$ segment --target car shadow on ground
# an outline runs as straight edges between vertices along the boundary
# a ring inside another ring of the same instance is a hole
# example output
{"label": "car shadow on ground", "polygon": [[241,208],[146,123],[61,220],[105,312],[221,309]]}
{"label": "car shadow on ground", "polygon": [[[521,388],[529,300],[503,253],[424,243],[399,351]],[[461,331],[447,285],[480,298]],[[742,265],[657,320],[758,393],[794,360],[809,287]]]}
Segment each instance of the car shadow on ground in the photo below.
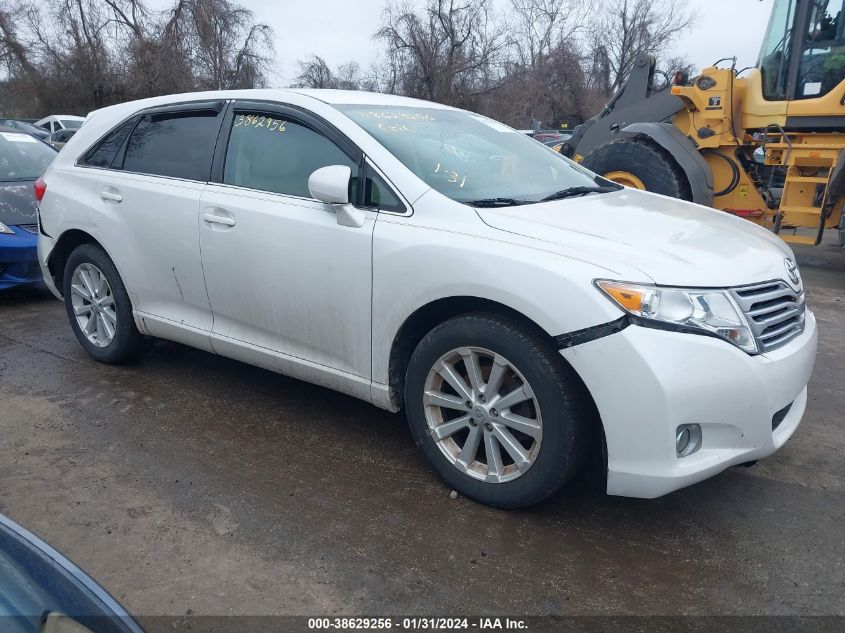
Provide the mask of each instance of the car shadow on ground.
{"label": "car shadow on ground", "polygon": [[12,307],[35,303],[39,303],[50,300],[56,300],[43,283],[31,284],[0,290],[0,308],[5,307]]}

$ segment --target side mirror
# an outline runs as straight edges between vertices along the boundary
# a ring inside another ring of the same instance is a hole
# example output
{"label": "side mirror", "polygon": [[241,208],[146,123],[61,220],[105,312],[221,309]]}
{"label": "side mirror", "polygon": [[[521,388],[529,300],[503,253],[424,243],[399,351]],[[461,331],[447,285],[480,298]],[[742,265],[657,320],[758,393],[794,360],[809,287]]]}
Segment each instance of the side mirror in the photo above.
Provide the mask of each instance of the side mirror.
{"label": "side mirror", "polygon": [[309,191],[313,197],[322,202],[333,205],[336,214],[337,224],[354,228],[360,228],[366,223],[366,213],[349,203],[349,187],[351,176],[351,167],[340,165],[332,165],[317,169],[310,176],[308,182]]}
{"label": "side mirror", "polygon": [[351,170],[348,166],[338,165],[332,165],[317,169],[310,176],[308,180],[309,191],[313,197],[322,202],[330,204],[349,204],[348,190],[351,176]]}

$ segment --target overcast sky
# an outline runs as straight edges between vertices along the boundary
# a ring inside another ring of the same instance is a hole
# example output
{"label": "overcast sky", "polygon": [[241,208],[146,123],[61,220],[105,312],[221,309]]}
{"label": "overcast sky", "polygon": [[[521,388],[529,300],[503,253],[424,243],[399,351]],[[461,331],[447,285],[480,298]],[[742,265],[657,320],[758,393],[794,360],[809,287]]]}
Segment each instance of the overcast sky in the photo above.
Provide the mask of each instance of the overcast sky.
{"label": "overcast sky", "polygon": [[[287,86],[297,75],[296,61],[314,52],[328,60],[332,66],[354,60],[366,69],[376,54],[372,34],[379,26],[385,0],[312,0],[308,2],[283,2],[276,0],[235,0],[253,11],[257,20],[272,25],[276,35],[277,75],[272,82],[274,86]],[[739,68],[755,64],[773,0],[689,0],[689,5],[697,10],[699,18],[694,27],[674,44],[674,54],[686,56],[699,70],[721,58],[737,55]],[[507,0],[494,0],[501,12],[508,6]],[[414,4],[422,6],[425,0],[414,0]]]}

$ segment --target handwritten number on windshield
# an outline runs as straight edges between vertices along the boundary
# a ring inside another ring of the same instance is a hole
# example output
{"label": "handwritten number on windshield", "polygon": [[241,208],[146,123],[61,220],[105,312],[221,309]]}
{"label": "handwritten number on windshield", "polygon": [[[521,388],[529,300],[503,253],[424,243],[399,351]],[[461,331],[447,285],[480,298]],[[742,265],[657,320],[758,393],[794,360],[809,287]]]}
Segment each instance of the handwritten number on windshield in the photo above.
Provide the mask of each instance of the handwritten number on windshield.
{"label": "handwritten number on windshield", "polygon": [[466,176],[461,177],[458,172],[448,170],[442,167],[441,163],[438,162],[434,171],[435,174],[441,173],[446,177],[448,182],[458,184],[459,182],[459,188],[463,188],[466,181]]}

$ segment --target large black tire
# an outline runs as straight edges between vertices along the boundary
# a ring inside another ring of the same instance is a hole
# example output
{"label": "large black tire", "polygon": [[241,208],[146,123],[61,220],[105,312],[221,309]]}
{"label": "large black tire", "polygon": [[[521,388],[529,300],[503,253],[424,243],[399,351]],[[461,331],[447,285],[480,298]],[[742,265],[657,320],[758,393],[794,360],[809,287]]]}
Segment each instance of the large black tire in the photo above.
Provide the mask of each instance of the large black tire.
{"label": "large black tire", "polygon": [[[79,342],[92,358],[102,363],[119,364],[133,360],[148,347],[148,340],[138,330],[135,323],[130,299],[114,263],[102,248],[93,244],[82,244],[72,251],[66,262],[63,279],[63,297],[70,324]],[[72,278],[75,270],[82,264],[91,264],[101,271],[107,280],[114,302],[114,312],[116,316],[115,334],[108,345],[101,347],[89,341],[79,324],[75,315],[71,297]]]}
{"label": "large black tire", "polygon": [[845,212],[843,212],[840,218],[839,230],[840,242],[841,249],[845,249]]}
{"label": "large black tire", "polygon": [[687,200],[692,200],[689,185],[680,167],[669,154],[651,142],[633,138],[625,138],[610,141],[590,151],[582,160],[582,164],[592,171],[602,176],[615,171],[629,172],[641,180],[647,191]]}
{"label": "large black tire", "polygon": [[[538,334],[515,320],[485,313],[470,313],[453,318],[436,327],[423,338],[412,355],[406,375],[404,399],[407,417],[412,435],[435,470],[446,484],[463,495],[489,505],[504,508],[524,507],[545,499],[560,489],[580,468],[586,460],[589,415],[588,400],[582,384],[553,347]],[[538,404],[542,421],[542,437],[533,462],[522,474],[511,480],[493,483],[472,477],[460,469],[444,455],[433,436],[426,418],[424,392],[429,372],[443,355],[464,347],[482,348],[505,357],[529,383]]]}

